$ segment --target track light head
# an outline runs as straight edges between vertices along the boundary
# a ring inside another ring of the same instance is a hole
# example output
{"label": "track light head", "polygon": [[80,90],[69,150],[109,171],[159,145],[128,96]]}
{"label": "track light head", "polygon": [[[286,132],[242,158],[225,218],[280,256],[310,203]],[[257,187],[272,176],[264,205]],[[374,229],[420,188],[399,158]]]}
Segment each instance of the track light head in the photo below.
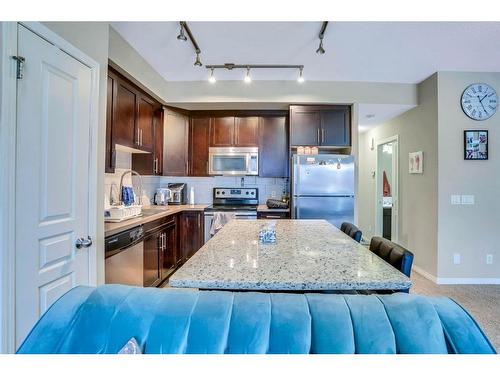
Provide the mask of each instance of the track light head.
{"label": "track light head", "polygon": [[321,55],[325,53],[326,52],[323,47],[323,41],[324,40],[320,39],[320,43],[318,49],[316,51],[317,54],[321,54]]}
{"label": "track light head", "polygon": [[200,59],[200,55],[198,51],[196,54],[196,59],[194,63],[194,66],[198,66],[199,67],[203,66],[203,65]]}
{"label": "track light head", "polygon": [[185,34],[184,33],[184,29],[183,24],[184,23],[180,22],[180,31],[178,36],[177,37],[178,40],[187,41],[187,38]]}
{"label": "track light head", "polygon": [[216,79],[214,75],[214,70],[212,67],[211,72],[211,74],[209,78],[209,82],[213,84],[214,83],[216,82]]}
{"label": "track light head", "polygon": [[252,80],[250,74],[250,68],[247,68],[247,73],[244,79],[244,82],[247,83],[247,84],[252,82]]}
{"label": "track light head", "polygon": [[299,75],[297,79],[297,80],[299,83],[303,83],[305,80],[303,76],[303,68],[299,68]]}

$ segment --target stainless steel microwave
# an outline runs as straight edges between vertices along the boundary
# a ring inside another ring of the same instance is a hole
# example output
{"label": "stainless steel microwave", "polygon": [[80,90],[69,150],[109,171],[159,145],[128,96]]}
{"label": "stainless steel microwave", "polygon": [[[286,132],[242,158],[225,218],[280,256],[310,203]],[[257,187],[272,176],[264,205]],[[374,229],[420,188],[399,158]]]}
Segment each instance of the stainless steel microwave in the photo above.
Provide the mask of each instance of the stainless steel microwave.
{"label": "stainless steel microwave", "polygon": [[259,163],[258,156],[258,147],[209,147],[209,175],[258,175],[258,167]]}

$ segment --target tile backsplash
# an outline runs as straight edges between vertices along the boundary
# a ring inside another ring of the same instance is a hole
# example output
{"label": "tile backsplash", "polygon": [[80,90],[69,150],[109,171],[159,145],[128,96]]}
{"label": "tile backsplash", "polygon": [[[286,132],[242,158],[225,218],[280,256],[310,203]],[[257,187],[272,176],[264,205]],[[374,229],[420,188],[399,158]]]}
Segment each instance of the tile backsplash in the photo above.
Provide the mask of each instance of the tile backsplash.
{"label": "tile backsplash", "polygon": [[[194,188],[195,204],[212,204],[212,193],[214,187],[257,187],[259,190],[259,203],[264,204],[268,198],[273,198],[273,193],[275,198],[280,199],[284,191],[288,192],[288,179],[282,178],[262,178],[254,176],[236,177],[214,176],[216,177],[191,177],[157,176],[143,176],[142,179],[143,190],[151,201],[158,187],[166,187],[168,183],[179,182],[185,182],[189,193],[190,187]],[[105,199],[108,204],[112,187],[114,184],[119,187],[121,175],[125,171],[131,169],[131,154],[123,152],[117,151],[116,158],[116,170],[114,174],[107,173],[105,176]],[[124,179],[124,185],[130,186],[133,182],[128,174]],[[133,176],[134,186],[138,186],[137,177]]]}

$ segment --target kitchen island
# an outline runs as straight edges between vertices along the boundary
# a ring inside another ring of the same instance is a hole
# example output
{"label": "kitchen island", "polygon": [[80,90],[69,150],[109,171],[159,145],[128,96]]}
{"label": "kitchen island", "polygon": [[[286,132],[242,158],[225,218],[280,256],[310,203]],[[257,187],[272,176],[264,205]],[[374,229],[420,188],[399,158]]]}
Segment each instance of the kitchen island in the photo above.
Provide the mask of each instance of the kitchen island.
{"label": "kitchen island", "polygon": [[412,284],[410,279],[364,247],[324,220],[276,220],[277,243],[269,245],[260,244],[258,239],[259,229],[265,221],[233,220],[225,226],[176,272],[170,277],[170,286],[206,289],[284,291],[331,291],[354,290],[402,290],[410,288]]}

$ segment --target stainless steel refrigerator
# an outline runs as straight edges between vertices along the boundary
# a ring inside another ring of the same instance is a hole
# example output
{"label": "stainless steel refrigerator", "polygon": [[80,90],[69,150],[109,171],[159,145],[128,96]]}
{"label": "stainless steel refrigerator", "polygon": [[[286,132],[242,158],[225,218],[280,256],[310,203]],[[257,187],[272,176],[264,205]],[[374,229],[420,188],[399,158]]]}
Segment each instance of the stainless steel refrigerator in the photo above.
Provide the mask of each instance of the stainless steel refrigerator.
{"label": "stainless steel refrigerator", "polygon": [[299,219],[324,219],[339,228],[342,222],[354,222],[354,157],[347,155],[318,154],[320,155],[293,155],[292,182],[292,217]]}

